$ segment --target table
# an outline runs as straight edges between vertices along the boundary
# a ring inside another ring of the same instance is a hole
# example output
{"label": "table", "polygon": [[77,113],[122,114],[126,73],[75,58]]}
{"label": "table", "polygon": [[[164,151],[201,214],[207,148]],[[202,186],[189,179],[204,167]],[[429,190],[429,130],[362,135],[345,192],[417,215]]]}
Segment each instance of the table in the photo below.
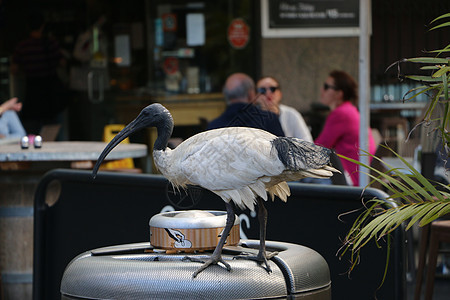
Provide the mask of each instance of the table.
{"label": "table", "polygon": [[[391,168],[395,168],[400,169],[403,173],[410,174],[411,174],[410,170],[408,168],[403,162],[402,160],[397,157],[381,157],[382,161],[388,165],[384,166],[389,169]],[[420,164],[416,163],[415,162],[413,157],[403,157],[406,161],[407,162],[413,166],[416,170],[420,172]]]}
{"label": "table", "polygon": [[[19,144],[0,145],[0,162],[25,161],[77,161],[96,160],[107,144],[103,142],[96,142],[69,141],[65,142],[44,142],[41,148],[37,148],[31,147],[27,149],[21,149]],[[146,145],[140,144],[120,144],[114,148],[106,158],[106,160],[112,160],[130,157],[135,158],[147,156],[147,149]]]}
{"label": "table", "polygon": [[[47,170],[58,168],[80,168],[77,166],[86,166],[83,168],[92,168],[92,161],[96,161],[100,154],[107,144],[103,142],[68,141],[66,142],[44,142],[41,148],[37,148],[31,147],[27,149],[23,149],[17,144],[0,145],[0,170],[36,169]],[[130,157],[132,158],[147,157],[147,146],[143,144],[120,144],[107,155],[106,160],[116,160]]]}
{"label": "table", "polygon": [[[69,168],[75,163],[89,162],[96,161],[107,143],[101,142],[70,141],[64,142],[44,142],[41,149],[32,147],[23,150],[18,143],[0,145],[0,271],[2,275],[0,284],[3,288],[3,293],[6,299],[32,299],[33,239],[33,212],[35,190],[42,176],[48,171],[55,168]],[[143,144],[120,144],[112,150],[106,159],[111,160],[121,159],[129,157],[138,158],[147,156],[147,146]],[[54,188],[48,195],[48,205],[56,203],[59,193],[59,186],[56,182]]]}

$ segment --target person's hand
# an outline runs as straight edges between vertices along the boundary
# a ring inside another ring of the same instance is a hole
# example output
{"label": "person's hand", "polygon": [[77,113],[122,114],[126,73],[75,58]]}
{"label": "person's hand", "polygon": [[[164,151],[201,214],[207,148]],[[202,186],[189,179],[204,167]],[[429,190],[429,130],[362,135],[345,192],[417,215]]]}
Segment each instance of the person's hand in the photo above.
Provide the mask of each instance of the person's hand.
{"label": "person's hand", "polygon": [[279,108],[276,104],[271,101],[264,95],[260,95],[257,99],[256,104],[262,109],[268,111],[270,111],[278,115],[280,113]]}
{"label": "person's hand", "polygon": [[17,112],[19,112],[22,108],[22,103],[18,102],[17,103],[18,99],[17,96],[6,101],[2,104],[0,105],[1,111],[13,110]]}

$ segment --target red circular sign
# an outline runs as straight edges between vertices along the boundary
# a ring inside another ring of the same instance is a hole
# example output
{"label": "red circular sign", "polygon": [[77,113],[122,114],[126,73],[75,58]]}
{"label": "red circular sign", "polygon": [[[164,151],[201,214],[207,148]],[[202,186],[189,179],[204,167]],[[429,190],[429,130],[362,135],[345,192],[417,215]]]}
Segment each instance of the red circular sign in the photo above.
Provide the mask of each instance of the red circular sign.
{"label": "red circular sign", "polygon": [[228,40],[232,47],[236,49],[241,49],[245,47],[248,43],[249,41],[249,28],[245,21],[241,19],[234,19],[230,24],[228,28]]}
{"label": "red circular sign", "polygon": [[174,57],[167,57],[164,61],[163,65],[163,69],[165,73],[169,75],[174,74],[178,71],[179,65],[178,59]]}

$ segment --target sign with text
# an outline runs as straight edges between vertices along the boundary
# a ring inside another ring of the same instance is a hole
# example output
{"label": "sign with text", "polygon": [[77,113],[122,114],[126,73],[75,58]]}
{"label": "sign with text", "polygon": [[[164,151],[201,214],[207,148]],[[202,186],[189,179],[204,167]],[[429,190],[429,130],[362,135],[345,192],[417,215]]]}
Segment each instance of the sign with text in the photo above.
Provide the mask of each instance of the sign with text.
{"label": "sign with text", "polygon": [[273,37],[306,36],[334,36],[357,35],[359,31],[359,18],[360,0],[262,0],[262,27],[263,36]]}
{"label": "sign with text", "polygon": [[282,28],[303,27],[307,28],[316,27],[359,27],[359,0],[342,0],[314,1],[294,0],[269,0],[269,26],[272,28]]}

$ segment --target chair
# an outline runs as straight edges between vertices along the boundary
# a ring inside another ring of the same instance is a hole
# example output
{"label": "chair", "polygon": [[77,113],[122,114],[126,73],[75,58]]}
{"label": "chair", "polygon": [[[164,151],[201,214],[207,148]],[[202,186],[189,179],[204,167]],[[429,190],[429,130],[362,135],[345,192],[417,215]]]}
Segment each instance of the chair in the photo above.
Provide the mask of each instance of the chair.
{"label": "chair", "polygon": [[42,127],[39,134],[40,134],[44,142],[45,141],[56,141],[57,138],[61,128],[61,125],[59,124],[49,124],[42,126]]}
{"label": "chair", "polygon": [[[330,155],[330,161],[333,167],[334,167],[342,173],[334,173],[331,179],[333,185],[352,185],[350,177],[343,167],[342,163],[340,159],[334,151]],[[377,160],[373,159],[370,166],[377,170],[384,172],[386,170],[383,164]],[[383,147],[378,146],[374,156],[381,158],[388,150]],[[372,183],[371,187],[383,190],[383,186],[378,183]],[[370,174],[374,176],[378,176],[378,173],[370,170]]]}
{"label": "chair", "polygon": [[331,179],[333,185],[349,185],[346,178],[344,169],[342,163],[340,159],[334,151],[330,154],[330,161],[333,167],[334,167],[342,173],[333,173],[333,175]]}
{"label": "chair", "polygon": [[448,253],[449,251],[438,249],[441,242],[450,242],[450,220],[441,220],[439,221],[435,221],[428,225],[422,228],[419,253],[419,259],[414,298],[415,300],[419,300],[421,295],[422,280],[426,259],[427,253],[428,251],[428,259],[425,292],[425,300],[432,300],[434,285],[435,273],[438,254],[443,253]]}
{"label": "chair", "polygon": [[405,118],[399,117],[387,117],[382,120],[381,127],[381,136],[384,138],[384,142],[388,145],[398,153],[403,155],[404,146],[404,142],[407,136],[409,131],[409,127],[408,122]]}
{"label": "chair", "polygon": [[[134,162],[132,158],[125,158],[118,160],[110,161],[102,163],[100,169],[112,171],[117,171],[135,173],[142,173],[142,170],[138,168],[135,168]],[[126,126],[122,124],[109,124],[104,127],[103,140],[105,142],[110,142],[114,137],[118,133]],[[125,138],[121,143],[128,144],[130,143],[129,138]]]}

